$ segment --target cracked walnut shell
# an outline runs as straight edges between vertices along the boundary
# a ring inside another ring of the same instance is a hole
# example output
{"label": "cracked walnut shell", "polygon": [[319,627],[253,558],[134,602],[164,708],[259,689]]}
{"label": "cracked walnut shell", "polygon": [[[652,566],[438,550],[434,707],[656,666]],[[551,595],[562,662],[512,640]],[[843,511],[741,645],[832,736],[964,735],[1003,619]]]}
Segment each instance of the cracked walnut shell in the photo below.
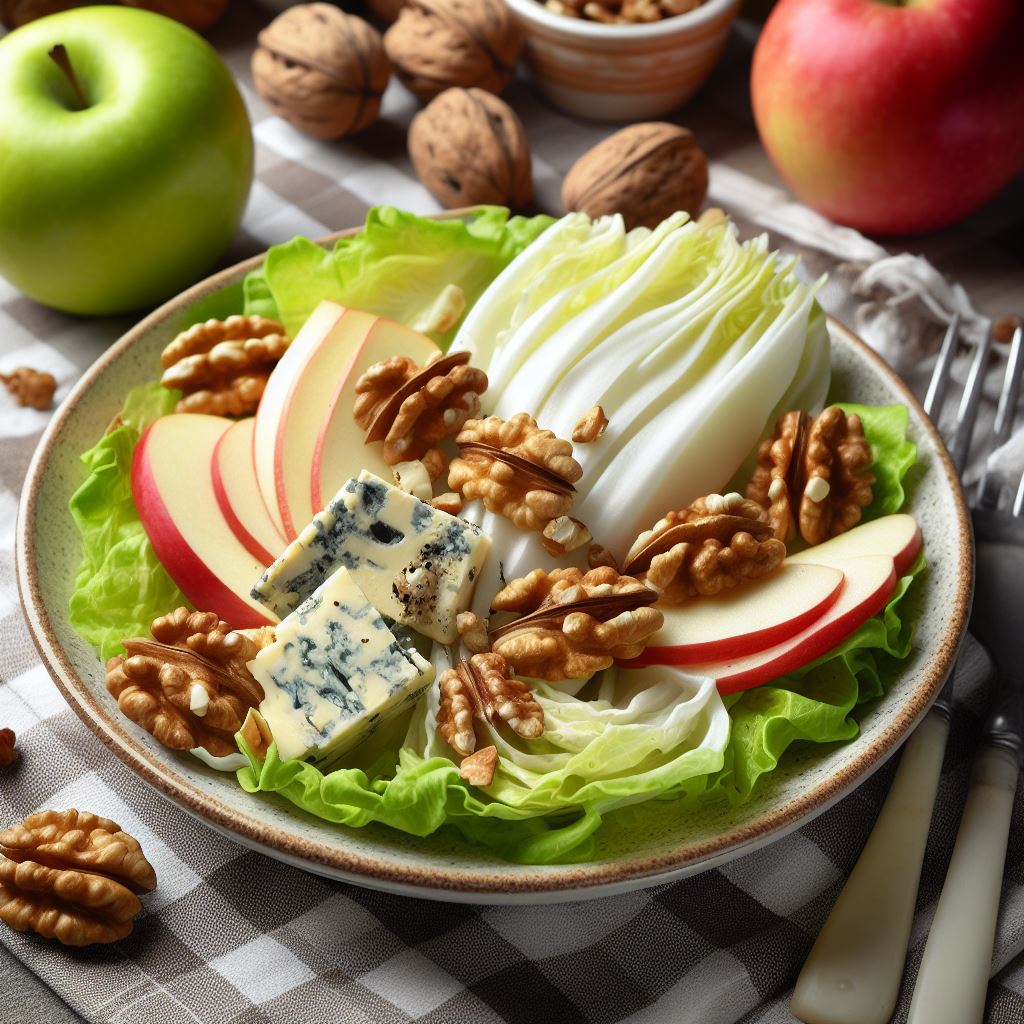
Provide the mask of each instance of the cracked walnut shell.
{"label": "cracked walnut shell", "polygon": [[478,653],[444,672],[438,680],[441,698],[437,713],[438,729],[443,739],[460,755],[467,756],[476,750],[475,718],[494,724],[503,722],[522,738],[533,739],[542,735],[544,726],[543,711],[526,683],[514,677],[508,661],[498,653]]}
{"label": "cracked walnut shell", "polygon": [[526,413],[519,413],[507,420],[494,416],[481,420],[469,420],[456,439],[460,455],[450,463],[448,485],[469,500],[480,499],[490,511],[508,518],[523,531],[543,531],[549,522],[569,513],[575,492],[574,484],[582,477],[582,467],[572,456],[572,444],[539,427],[534,419]]}
{"label": "cracked walnut shell", "polygon": [[663,625],[663,614],[650,606],[658,596],[636,578],[621,575],[614,568],[605,566],[583,572],[575,567],[545,571],[539,568],[527,576],[510,582],[491,602],[495,611],[517,611],[526,614],[491,633],[493,651],[502,654],[519,674],[551,681],[586,678],[610,666],[615,659],[626,660],[640,656],[650,638]]}
{"label": "cracked walnut shell", "polygon": [[255,412],[271,372],[291,343],[281,323],[264,317],[234,315],[223,321],[211,320],[197,324],[180,333],[162,352],[161,361],[164,371],[160,381],[163,386],[182,391],[185,396],[176,404],[176,411],[225,416],[245,416]]}
{"label": "cracked walnut shell", "polygon": [[390,76],[390,66],[380,34],[367,22],[328,3],[299,4],[285,11],[260,32],[251,65],[255,87],[271,109],[301,131],[316,138],[328,140],[363,131],[378,118],[382,96]]}
{"label": "cracked walnut shell", "polygon": [[74,947],[116,941],[130,934],[132,921],[142,906],[137,894],[153,891],[157,879],[138,842],[110,819],[72,809],[38,812],[0,834],[0,919],[17,931],[31,931]]}
{"label": "cracked walnut shell", "polygon": [[666,604],[679,604],[694,596],[713,596],[745,582],[769,575],[781,565],[786,555],[786,543],[775,538],[765,512],[757,503],[738,494],[706,496],[681,511],[670,512],[651,529],[637,537],[627,556],[623,571],[635,574],[660,595],[659,600]]}
{"label": "cracked walnut shell", "polygon": [[120,0],[126,6],[142,8],[174,19],[199,32],[203,32],[217,22],[227,9],[229,0]]}
{"label": "cracked walnut shell", "polygon": [[412,120],[408,138],[409,154],[418,176],[426,188],[446,207],[453,208],[482,204],[501,205],[520,210],[531,202],[533,191],[530,152],[525,129],[515,112],[501,99],[479,88],[451,88],[440,94]]}
{"label": "cracked walnut shell", "polygon": [[679,126],[661,122],[633,124],[611,135],[580,157],[567,174],[562,187],[562,200],[566,211],[581,211],[593,218],[616,213],[622,214],[628,229],[642,225],[652,228],[676,211],[685,211],[694,216],[705,199],[708,185],[707,161],[691,132]]}
{"label": "cracked walnut shell", "polygon": [[[434,448],[444,438],[456,435],[480,410],[480,395],[487,389],[488,381],[485,372],[468,365],[469,352],[435,357],[421,368],[408,356],[394,356],[370,366],[357,381],[354,414],[356,424],[366,431],[366,443],[383,441],[383,454],[386,464],[393,466],[407,461],[424,459],[432,481],[444,469],[443,455]],[[425,460],[428,452],[432,453],[431,461]]]}
{"label": "cracked walnut shell", "polygon": [[799,411],[788,411],[778,419],[773,435],[760,445],[755,470],[747,487],[747,496],[764,508],[778,538],[786,541],[798,532],[808,544],[817,544],[850,529],[860,521],[863,509],[872,502],[874,477],[869,470],[874,457],[858,416],[846,413],[838,406],[830,406],[813,419]]}
{"label": "cracked walnut shell", "polygon": [[421,99],[428,100],[450,87],[475,88],[498,94],[511,79],[521,49],[522,39],[511,13],[502,0],[408,0],[383,38],[387,55],[404,85]]}
{"label": "cracked walnut shell", "polygon": [[108,660],[106,686],[123,713],[171,749],[187,750],[202,747],[215,757],[237,752],[234,734],[241,729],[250,708],[257,707],[263,698],[263,690],[245,666],[272,637],[262,635],[256,639],[233,630],[212,612],[191,612],[183,606],[153,622],[153,641],[142,638],[124,640],[127,656]]}
{"label": "cracked walnut shell", "polygon": [[0,0],[0,23],[12,29],[16,28],[38,19],[60,12],[87,5],[88,0]]}

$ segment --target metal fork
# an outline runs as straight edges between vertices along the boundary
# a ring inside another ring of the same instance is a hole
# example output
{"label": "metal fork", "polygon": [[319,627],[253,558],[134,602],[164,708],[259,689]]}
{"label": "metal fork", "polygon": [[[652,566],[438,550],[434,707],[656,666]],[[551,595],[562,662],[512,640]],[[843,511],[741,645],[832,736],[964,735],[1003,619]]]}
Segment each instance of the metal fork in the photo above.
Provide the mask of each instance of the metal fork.
{"label": "metal fork", "polygon": [[[790,1009],[805,1024],[886,1024],[898,1000],[925,848],[953,709],[953,671],[935,702],[905,746],[894,781],[870,837],[807,959],[796,985]],[[963,472],[976,422],[992,341],[990,331],[974,354],[958,409],[949,448],[958,472]],[[1016,330],[999,399],[996,425],[987,450],[992,451],[1009,437],[1024,364],[1024,330]],[[925,410],[935,423],[939,420],[949,387],[960,324],[955,317],[946,333],[925,400]],[[1006,827],[988,832],[989,861],[1001,850],[994,876],[996,909],[1009,819],[1007,810]],[[975,959],[987,956],[981,982],[982,1007],[991,953],[996,911],[992,911],[974,934],[978,937],[987,930],[987,946],[981,940]],[[947,1021],[964,1024],[973,1018],[961,1015],[963,1004],[951,998],[943,984],[944,999],[957,1010],[953,1016],[936,1016],[931,1000],[916,1021],[931,1024]],[[979,489],[977,504],[994,509],[1005,482],[987,471]],[[939,987],[930,964],[945,961],[947,949],[928,943],[936,952],[922,964],[918,991]],[[947,891],[959,890],[960,869],[955,873],[951,862]],[[1018,517],[1024,502],[1024,481],[1014,505]],[[1000,750],[997,758],[1009,773],[1006,751]],[[965,811],[964,828],[979,815]],[[1015,761],[1009,803],[1016,780]],[[915,1004],[924,1007],[924,996],[915,998]],[[975,853],[960,856],[958,865]]]}

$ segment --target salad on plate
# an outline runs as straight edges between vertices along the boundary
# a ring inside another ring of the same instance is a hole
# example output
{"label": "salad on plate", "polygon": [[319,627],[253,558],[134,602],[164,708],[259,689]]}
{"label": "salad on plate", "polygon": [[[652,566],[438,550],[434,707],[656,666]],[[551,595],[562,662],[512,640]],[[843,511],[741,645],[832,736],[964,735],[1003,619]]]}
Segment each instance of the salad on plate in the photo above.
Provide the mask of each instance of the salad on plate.
{"label": "salad on plate", "polygon": [[87,477],[70,501],[83,552],[70,607],[71,625],[106,658],[108,690],[122,712],[163,744],[234,775],[247,794],[275,793],[334,827],[378,823],[422,837],[451,828],[509,861],[544,864],[592,859],[595,834],[609,817],[651,800],[744,802],[794,743],[829,744],[856,737],[858,706],[883,697],[911,648],[914,621],[904,597],[924,565],[920,529],[905,509],[904,479],[916,460],[905,407],[830,403],[830,342],[816,290],[761,237],[745,241],[718,211],[627,231],[620,217],[511,217],[501,208],[478,208],[460,219],[429,219],[381,206],[330,251],[302,237],[272,248],[241,289],[214,296],[166,347],[150,381],[131,390],[109,431],[81,457]]}

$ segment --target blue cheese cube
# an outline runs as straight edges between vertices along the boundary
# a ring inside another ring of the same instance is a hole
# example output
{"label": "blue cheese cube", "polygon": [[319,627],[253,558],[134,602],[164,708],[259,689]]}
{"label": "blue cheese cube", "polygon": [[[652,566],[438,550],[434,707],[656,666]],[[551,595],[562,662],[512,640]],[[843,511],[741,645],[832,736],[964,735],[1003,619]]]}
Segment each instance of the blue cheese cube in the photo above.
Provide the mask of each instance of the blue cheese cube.
{"label": "blue cheese cube", "polygon": [[417,699],[434,678],[434,667],[414,650],[401,646],[346,568],[340,568],[275,628],[276,639],[247,665],[266,693],[259,709],[271,731],[282,759],[330,760],[368,737],[381,723]]}
{"label": "blue cheese cube", "polygon": [[348,568],[371,603],[386,616],[443,643],[451,644],[457,639],[456,615],[468,607],[477,578],[489,552],[490,540],[476,526],[437,509],[366,471],[348,481],[332,500],[273,563],[252,590],[252,595],[282,619],[300,604],[339,566]]}

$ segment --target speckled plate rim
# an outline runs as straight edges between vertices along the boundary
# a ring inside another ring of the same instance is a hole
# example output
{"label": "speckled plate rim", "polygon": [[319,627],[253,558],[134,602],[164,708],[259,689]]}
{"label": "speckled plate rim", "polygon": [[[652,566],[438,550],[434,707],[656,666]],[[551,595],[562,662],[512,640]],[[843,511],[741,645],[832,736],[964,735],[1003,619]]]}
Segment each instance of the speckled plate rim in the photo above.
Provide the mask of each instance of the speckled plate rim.
{"label": "speckled plate rim", "polygon": [[[799,796],[773,807],[760,817],[679,852],[664,853],[600,863],[520,870],[513,876],[494,869],[461,869],[450,864],[430,868],[375,859],[330,842],[316,842],[286,833],[191,785],[140,744],[108,706],[101,704],[75,670],[58,641],[42,597],[31,531],[41,484],[52,450],[71,411],[112,362],[167,318],[230,285],[263,262],[263,253],[208,277],[155,310],[122,336],[89,368],[53,416],[31,460],[19,506],[15,550],[19,594],[32,639],[48,671],[69,705],[110,750],[161,794],[215,830],[251,848],[298,867],[336,879],[403,895],[472,903],[524,903],[599,897],[662,883],[710,869],[780,839],[830,807],[866,779],[896,751],[925,714],[954,665],[967,623],[973,584],[973,538],[962,488],[946,448],[915,397],[891,368],[847,327],[829,318],[832,330],[843,335],[915,412],[921,429],[933,443],[939,469],[953,492],[960,563],[951,619],[917,685],[888,725],[844,768]],[[326,245],[359,229],[352,229],[321,240]]]}

